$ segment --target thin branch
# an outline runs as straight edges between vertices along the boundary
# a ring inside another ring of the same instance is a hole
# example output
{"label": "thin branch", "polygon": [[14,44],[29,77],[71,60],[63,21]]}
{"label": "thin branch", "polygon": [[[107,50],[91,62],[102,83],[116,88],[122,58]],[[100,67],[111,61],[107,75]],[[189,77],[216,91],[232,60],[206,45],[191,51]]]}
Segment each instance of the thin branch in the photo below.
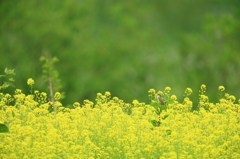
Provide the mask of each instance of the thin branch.
{"label": "thin branch", "polygon": [[54,94],[52,80],[51,76],[50,75],[48,76],[49,84],[50,98],[51,101],[54,109],[55,114],[57,114],[57,112],[54,99]]}

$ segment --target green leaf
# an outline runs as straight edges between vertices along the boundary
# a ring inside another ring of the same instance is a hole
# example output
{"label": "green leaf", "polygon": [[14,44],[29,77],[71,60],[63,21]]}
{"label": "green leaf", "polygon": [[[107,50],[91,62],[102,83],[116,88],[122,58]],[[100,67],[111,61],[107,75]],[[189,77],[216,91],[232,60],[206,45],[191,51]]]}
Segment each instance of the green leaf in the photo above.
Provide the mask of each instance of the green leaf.
{"label": "green leaf", "polygon": [[172,131],[168,129],[167,131],[166,129],[166,133],[167,135],[171,135]]}
{"label": "green leaf", "polygon": [[12,111],[12,112],[12,116],[14,119],[15,115],[14,111]]}
{"label": "green leaf", "polygon": [[4,82],[2,86],[1,85],[1,89],[6,89],[8,86],[9,88],[9,86],[8,82]]}
{"label": "green leaf", "polygon": [[13,78],[9,78],[9,81],[14,82],[15,80]]}
{"label": "green leaf", "polygon": [[9,87],[9,86],[14,87],[16,87],[10,82],[4,82],[4,84],[0,87],[3,89],[5,89]]}
{"label": "green leaf", "polygon": [[164,105],[159,105],[159,108],[162,110],[166,110],[168,108]]}
{"label": "green leaf", "polygon": [[157,125],[157,121],[156,120],[152,120],[150,121],[155,128]]}
{"label": "green leaf", "polygon": [[9,83],[9,86],[14,87],[16,86],[12,83],[10,82],[6,82]]}
{"label": "green leaf", "polygon": [[161,118],[164,120],[170,115],[167,114],[163,116],[165,117]]}
{"label": "green leaf", "polygon": [[153,102],[158,102],[158,100],[156,98],[151,101]]}
{"label": "green leaf", "polygon": [[168,104],[173,104],[174,102],[174,100],[172,99],[170,99],[165,102]]}
{"label": "green leaf", "polygon": [[16,70],[12,69],[8,69],[6,67],[4,72],[7,74],[10,74],[15,75],[15,72],[14,71]]}
{"label": "green leaf", "polygon": [[0,78],[5,77],[5,75],[0,75]]}
{"label": "green leaf", "polygon": [[159,105],[158,104],[157,102],[154,102],[149,105],[153,106],[156,110],[157,109]]}
{"label": "green leaf", "polygon": [[8,70],[7,66],[4,71],[5,73],[6,74],[7,74]]}
{"label": "green leaf", "polygon": [[4,122],[3,124],[7,126],[9,125],[9,123],[5,121]]}
{"label": "green leaf", "polygon": [[4,124],[1,123],[0,126],[0,133],[2,133],[9,132],[9,131],[8,127]]}

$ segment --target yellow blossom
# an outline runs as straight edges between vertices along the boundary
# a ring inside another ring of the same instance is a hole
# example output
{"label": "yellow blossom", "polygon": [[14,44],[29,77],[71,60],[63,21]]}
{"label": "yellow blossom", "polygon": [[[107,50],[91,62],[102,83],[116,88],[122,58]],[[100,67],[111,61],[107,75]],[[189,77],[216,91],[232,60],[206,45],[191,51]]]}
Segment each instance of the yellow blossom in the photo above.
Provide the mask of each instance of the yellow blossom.
{"label": "yellow blossom", "polygon": [[18,89],[16,89],[15,92],[15,94],[21,94],[22,92],[22,90]]}
{"label": "yellow blossom", "polygon": [[236,98],[235,96],[231,95],[230,94],[229,99],[234,102],[235,102]]}
{"label": "yellow blossom", "polygon": [[202,84],[200,88],[200,90],[201,88],[200,93],[203,94],[206,92],[206,85]]}
{"label": "yellow blossom", "polygon": [[218,87],[219,91],[224,91],[225,89],[225,87],[224,86],[220,86]]}
{"label": "yellow blossom", "polygon": [[165,87],[165,91],[169,92],[170,90],[171,92],[171,88],[169,87]]}
{"label": "yellow blossom", "polygon": [[33,85],[35,83],[33,79],[31,78],[30,77],[27,81],[28,86],[29,85]]}
{"label": "yellow blossom", "polygon": [[158,91],[157,94],[159,94],[163,95],[163,92],[162,91]]}
{"label": "yellow blossom", "polygon": [[[16,94],[12,95],[3,93],[0,102],[0,123],[8,123],[10,133],[0,133],[0,147],[2,150],[0,154],[0,158],[42,158],[43,155],[46,158],[147,158],[159,158],[163,159],[170,158],[239,158],[239,130],[240,126],[238,117],[240,105],[232,102],[236,100],[234,95],[227,94],[216,103],[209,103],[209,97],[201,93],[199,97],[199,102],[194,103],[186,95],[182,103],[176,101],[178,96],[172,95],[168,96],[167,91],[163,92],[165,96],[175,100],[174,103],[167,105],[167,109],[158,114],[153,106],[135,100],[131,103],[124,102],[117,97],[107,100],[105,99],[110,97],[110,92],[99,96],[95,103],[89,100],[84,100],[82,107],[78,102],[73,103],[74,109],[63,107],[59,101],[51,102],[43,102],[42,100],[47,98],[47,94],[36,92],[32,95],[26,95],[20,90],[16,90]],[[7,101],[14,97],[13,105],[6,105]],[[193,105],[199,106],[199,108],[193,111],[191,109]],[[154,126],[154,122],[160,122],[160,126]],[[56,97],[61,96],[57,92]]]}
{"label": "yellow blossom", "polygon": [[61,98],[61,94],[58,92],[56,92],[54,96],[55,101],[56,100],[60,100]]}
{"label": "yellow blossom", "polygon": [[105,91],[105,96],[107,96],[107,97],[111,95],[111,94],[108,90],[106,93]]}
{"label": "yellow blossom", "polygon": [[176,100],[177,100],[177,96],[175,95],[171,95],[171,99]]}
{"label": "yellow blossom", "polygon": [[153,89],[151,89],[147,92],[150,93],[154,93],[154,95],[156,91]]}
{"label": "yellow blossom", "polygon": [[74,108],[80,107],[80,103],[79,102],[75,102],[73,105]]}
{"label": "yellow blossom", "polygon": [[185,92],[186,96],[188,96],[192,94],[192,89],[190,88],[186,88]]}

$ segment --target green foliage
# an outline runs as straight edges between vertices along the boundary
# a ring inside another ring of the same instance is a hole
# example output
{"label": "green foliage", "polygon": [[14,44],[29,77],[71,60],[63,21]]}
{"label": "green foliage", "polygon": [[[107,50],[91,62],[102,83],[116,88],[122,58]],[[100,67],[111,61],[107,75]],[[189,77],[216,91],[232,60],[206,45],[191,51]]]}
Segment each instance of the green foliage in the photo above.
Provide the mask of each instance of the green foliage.
{"label": "green foliage", "polygon": [[4,124],[0,123],[0,133],[4,133],[9,132],[9,131],[8,127]]}
{"label": "green foliage", "polygon": [[[158,125],[158,121],[156,120],[150,120],[150,121],[154,127],[157,127]],[[152,130],[153,130],[153,129],[152,128]]]}
{"label": "green foliage", "polygon": [[[54,102],[54,92],[58,92],[62,88],[61,81],[59,78],[59,74],[55,67],[54,68],[55,63],[59,61],[57,57],[49,58],[42,56],[41,55],[40,60],[41,62],[45,62],[44,63],[42,66],[42,79],[46,82],[48,83],[48,89],[49,87],[51,101]],[[60,97],[63,98],[63,96]]]}
{"label": "green foliage", "polygon": [[159,113],[160,115],[161,110],[166,110],[167,108],[168,107],[164,105],[160,105],[157,100],[158,99],[154,99],[151,104],[151,107],[152,105],[155,109],[158,115]]}
{"label": "green foliage", "polygon": [[[13,83],[11,82],[14,82],[14,79],[11,77],[8,76],[15,75],[15,73],[14,69],[11,69],[5,68],[4,73],[5,73],[4,75],[0,75],[1,81],[0,87],[0,91],[8,88],[9,87],[15,87]],[[2,99],[2,95],[0,93],[0,99]]]}
{"label": "green foliage", "polygon": [[153,126],[160,126],[161,122],[161,120],[165,120],[169,115],[167,114],[162,117],[160,117],[162,111],[167,110],[168,106],[168,104],[172,104],[174,103],[174,99],[170,98],[170,94],[169,93],[170,89],[169,91],[167,90],[168,88],[171,89],[168,87],[166,87],[164,93],[162,94],[163,98],[163,100],[165,104],[163,105],[160,103],[159,102],[156,96],[155,95],[155,99],[152,99],[153,94],[152,93],[156,91],[149,91],[150,95],[148,95],[152,98],[150,106],[154,107],[156,113],[159,117],[159,118],[158,122],[157,120],[153,120],[149,121],[151,122]]}
{"label": "green foliage", "polygon": [[[49,1],[45,0],[40,1],[2,1],[0,7],[1,30],[0,43],[1,60],[0,68],[7,66],[18,69],[20,73],[16,80],[20,88],[28,89],[22,81],[31,76],[38,84],[39,90],[47,92],[46,85],[39,76],[42,70],[38,60],[46,51],[51,53],[53,57],[57,57],[62,61],[54,64],[59,72],[62,86],[68,96],[63,102],[70,103],[76,100],[81,101],[85,99],[94,99],[95,93],[109,91],[128,102],[136,98],[144,102],[148,101],[145,93],[148,88],[153,87],[160,90],[167,84],[175,89],[175,94],[181,96],[181,90],[187,87],[197,89],[200,84],[205,83],[209,86],[208,91],[212,101],[215,96],[215,88],[219,85],[225,85],[228,90],[235,94],[240,94],[240,90],[234,88],[238,84],[239,70],[239,27],[239,0],[221,0],[217,2],[213,0],[204,1],[200,0],[180,0],[176,2],[168,1],[148,1],[140,0],[136,2],[124,0],[120,1],[76,0]],[[198,101],[197,93],[193,100]]]}
{"label": "green foliage", "polygon": [[201,79],[205,83],[210,86],[210,89],[208,88],[209,97],[214,100],[212,101],[217,101],[216,94],[214,93],[214,89],[211,89],[213,87],[217,88],[217,86],[221,84],[226,86],[232,91],[237,94],[239,94],[235,88],[238,83],[237,77],[240,76],[239,67],[239,62],[240,58],[239,53],[240,49],[239,44],[239,37],[240,33],[238,28],[240,27],[240,23],[239,18],[236,14],[230,14],[228,13],[220,15],[209,13],[204,16],[203,23],[199,31],[186,34],[182,34],[182,41],[180,50],[181,54],[185,57],[182,62],[183,64],[184,76],[188,78],[192,85],[196,85]]}
{"label": "green foliage", "polygon": [[50,83],[50,79],[52,83],[52,84],[51,88],[48,89],[53,89],[54,91],[55,92],[60,90],[61,88],[61,82],[59,78],[59,74],[57,70],[54,67],[55,63],[59,61],[60,60],[56,57],[50,58],[52,57],[48,58],[44,56],[41,56],[40,59],[41,62],[43,62],[42,69],[42,78],[45,82]]}

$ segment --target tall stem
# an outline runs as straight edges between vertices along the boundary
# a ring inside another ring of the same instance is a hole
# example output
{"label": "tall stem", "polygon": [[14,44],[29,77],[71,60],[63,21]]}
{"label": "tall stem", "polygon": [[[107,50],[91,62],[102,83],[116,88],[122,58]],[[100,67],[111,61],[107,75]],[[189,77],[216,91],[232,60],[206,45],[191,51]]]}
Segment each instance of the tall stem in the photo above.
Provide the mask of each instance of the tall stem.
{"label": "tall stem", "polygon": [[52,94],[54,94],[53,90],[52,79],[50,75],[48,76],[49,82],[49,87],[50,95],[50,99],[52,103],[54,110],[55,114],[57,114],[57,112],[56,107],[54,101],[55,103],[54,99],[54,95]]}

